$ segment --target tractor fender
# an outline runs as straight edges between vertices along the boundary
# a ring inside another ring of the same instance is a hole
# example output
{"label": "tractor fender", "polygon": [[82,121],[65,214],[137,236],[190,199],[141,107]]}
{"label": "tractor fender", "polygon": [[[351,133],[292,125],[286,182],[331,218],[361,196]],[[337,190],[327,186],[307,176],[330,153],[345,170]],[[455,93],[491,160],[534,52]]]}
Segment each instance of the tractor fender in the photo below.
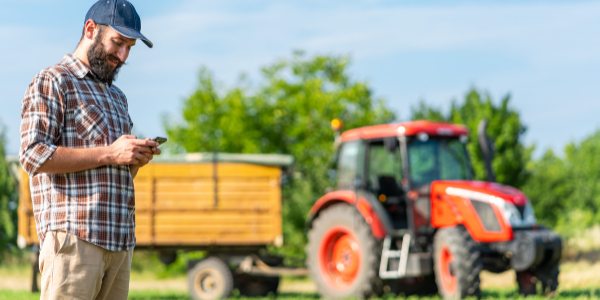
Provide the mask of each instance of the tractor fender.
{"label": "tractor fender", "polygon": [[356,208],[364,218],[366,222],[370,227],[373,234],[376,238],[383,239],[391,230],[391,222],[386,214],[379,211],[377,205],[381,205],[378,203],[370,203],[374,201],[367,195],[360,194],[358,195],[353,191],[334,191],[329,193],[328,193],[316,201],[310,211],[310,216],[306,223],[307,229],[311,228],[313,222],[321,211],[332,205],[339,203],[348,203]]}

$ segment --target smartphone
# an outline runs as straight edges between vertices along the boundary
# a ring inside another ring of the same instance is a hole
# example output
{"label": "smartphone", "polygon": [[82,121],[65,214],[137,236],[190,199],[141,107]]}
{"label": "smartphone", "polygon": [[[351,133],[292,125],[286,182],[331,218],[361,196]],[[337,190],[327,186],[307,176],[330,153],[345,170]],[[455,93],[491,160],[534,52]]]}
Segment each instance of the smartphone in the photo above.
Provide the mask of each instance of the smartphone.
{"label": "smartphone", "polygon": [[163,144],[167,141],[167,138],[161,137],[157,137],[152,140],[153,141],[158,142],[159,144],[159,146]]}

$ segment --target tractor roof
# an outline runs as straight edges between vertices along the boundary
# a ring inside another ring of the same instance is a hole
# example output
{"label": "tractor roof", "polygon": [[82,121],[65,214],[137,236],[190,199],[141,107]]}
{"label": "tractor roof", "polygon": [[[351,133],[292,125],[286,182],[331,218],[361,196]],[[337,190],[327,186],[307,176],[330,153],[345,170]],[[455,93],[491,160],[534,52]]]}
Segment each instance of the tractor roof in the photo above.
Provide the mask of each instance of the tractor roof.
{"label": "tractor roof", "polygon": [[421,120],[422,121],[415,121],[399,123],[387,124],[370,126],[353,129],[344,132],[341,136],[342,143],[343,142],[354,140],[361,138],[364,139],[371,139],[388,137],[401,135],[401,134],[409,136],[421,133],[426,133],[432,136],[453,136],[468,135],[469,131],[466,126],[440,122],[433,122]]}

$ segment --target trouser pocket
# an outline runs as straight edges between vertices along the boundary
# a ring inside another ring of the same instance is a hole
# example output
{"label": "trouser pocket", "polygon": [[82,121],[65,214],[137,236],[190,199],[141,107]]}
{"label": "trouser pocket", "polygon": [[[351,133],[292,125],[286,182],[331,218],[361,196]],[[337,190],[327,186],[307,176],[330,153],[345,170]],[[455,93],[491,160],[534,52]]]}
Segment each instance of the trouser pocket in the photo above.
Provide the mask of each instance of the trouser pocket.
{"label": "trouser pocket", "polygon": [[54,255],[57,255],[64,247],[67,242],[68,237],[69,239],[69,234],[65,232],[59,231],[52,231],[53,238],[54,242],[53,245]]}

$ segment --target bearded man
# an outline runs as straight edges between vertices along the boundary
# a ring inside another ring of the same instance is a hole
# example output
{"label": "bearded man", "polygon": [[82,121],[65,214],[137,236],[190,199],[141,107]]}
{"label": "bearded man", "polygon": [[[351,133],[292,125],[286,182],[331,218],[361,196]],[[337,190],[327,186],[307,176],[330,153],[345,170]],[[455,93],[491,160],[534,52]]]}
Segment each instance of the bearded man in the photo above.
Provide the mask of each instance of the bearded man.
{"label": "bearded man", "polygon": [[133,180],[139,169],[159,154],[158,143],[130,135],[133,124],[128,112],[128,104],[124,93],[113,84],[120,69],[125,63],[131,49],[139,38],[151,49],[152,43],[141,34],[141,20],[132,4],[124,0],[100,0],[87,13],[80,43],[73,54],[67,54],[60,63],[43,70],[34,77],[26,92],[22,105],[20,163],[30,177],[30,185],[37,231],[41,246],[39,267],[42,274],[41,299],[127,299],[133,250],[135,243],[135,204]]}

